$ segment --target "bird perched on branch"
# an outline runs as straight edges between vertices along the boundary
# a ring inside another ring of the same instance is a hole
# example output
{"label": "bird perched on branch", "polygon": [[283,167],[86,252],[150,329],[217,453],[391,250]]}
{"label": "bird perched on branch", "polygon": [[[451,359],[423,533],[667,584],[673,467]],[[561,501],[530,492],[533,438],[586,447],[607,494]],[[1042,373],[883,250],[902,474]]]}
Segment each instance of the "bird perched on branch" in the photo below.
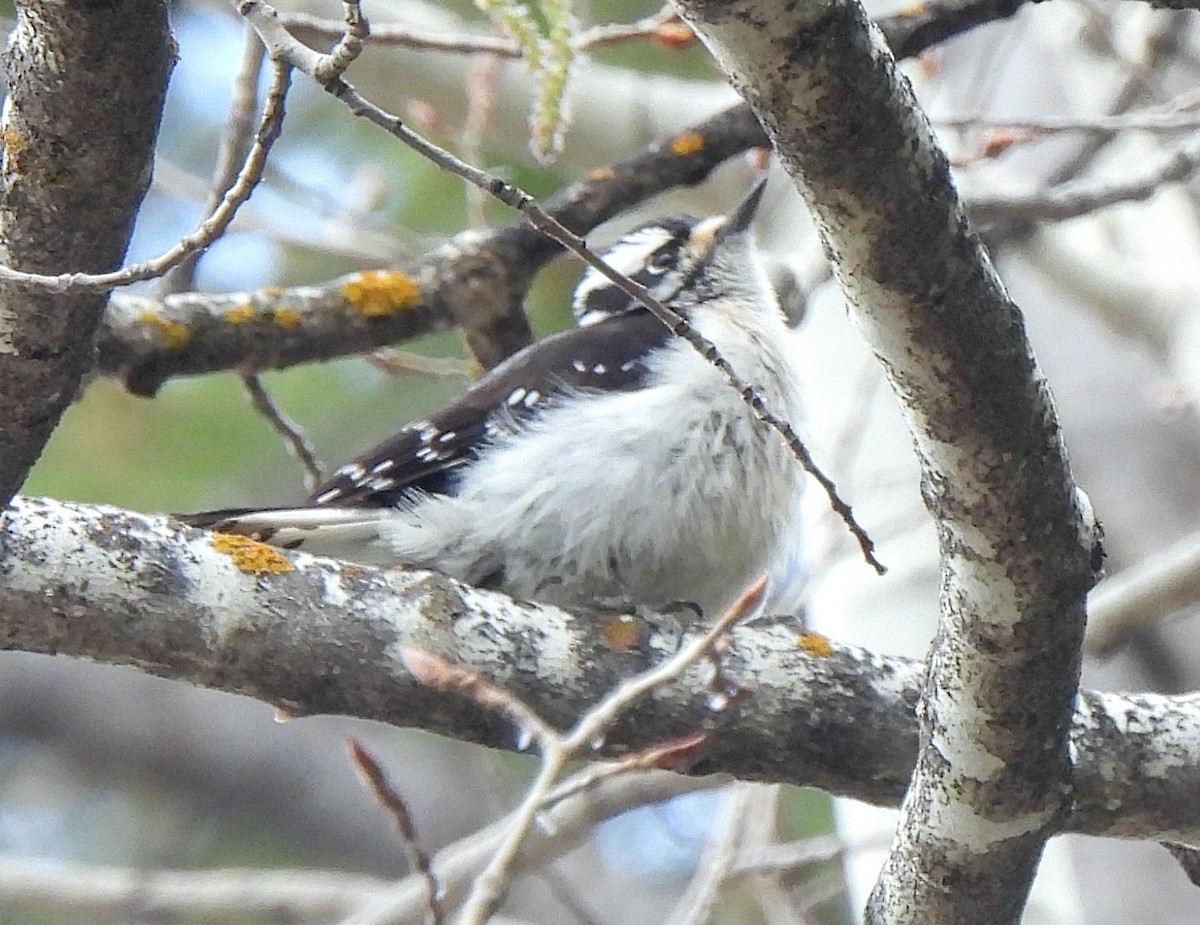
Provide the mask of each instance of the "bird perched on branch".
{"label": "bird perched on branch", "polygon": [[[184,518],[196,525],[250,536],[278,546],[369,564],[427,567],[516,597],[578,607],[633,605],[658,610],[688,603],[712,620],[756,577],[765,571],[794,528],[802,473],[779,435],[762,424],[722,373],[640,304],[592,268],[573,294],[578,327],[541,340],[496,367],[455,401],[341,467],[298,508],[213,512]],[[660,219],[626,234],[603,256],[607,263],[640,284],[702,334],[778,414],[798,419],[798,377],[785,322],[748,229],[764,192],[761,182],[729,216]]]}

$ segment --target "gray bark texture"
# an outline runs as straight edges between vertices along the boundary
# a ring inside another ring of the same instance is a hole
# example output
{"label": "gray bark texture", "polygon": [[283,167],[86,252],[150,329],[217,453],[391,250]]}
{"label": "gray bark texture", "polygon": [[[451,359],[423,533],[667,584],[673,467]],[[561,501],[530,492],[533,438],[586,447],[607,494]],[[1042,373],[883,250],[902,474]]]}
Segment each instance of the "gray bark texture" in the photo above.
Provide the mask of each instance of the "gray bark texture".
{"label": "gray bark texture", "polygon": [[941,620],[919,709],[921,745],[894,846],[868,908],[867,921],[894,923],[1018,922],[1045,840],[1059,829],[1072,801],[1068,730],[1078,682],[1086,593],[1097,578],[1099,541],[1088,503],[1077,493],[1068,466],[1052,401],[1025,335],[1023,321],[967,223],[947,162],[880,34],[856,2],[684,1],[677,5],[758,115],[815,217],[851,312],[884,368],[904,414],[920,460],[924,500],[938,527],[941,562]]}
{"label": "gray bark texture", "polygon": [[[3,116],[4,153],[0,197],[0,259],[12,269],[42,273],[110,271],[120,265],[137,211],[150,180],[154,149],[168,77],[176,55],[163,0],[111,0],[103,2],[29,0],[17,3],[17,23],[3,58],[7,95]],[[65,293],[7,285],[0,288],[0,469],[0,496],[5,502],[19,488],[94,359],[93,339],[107,301],[106,293]]]}

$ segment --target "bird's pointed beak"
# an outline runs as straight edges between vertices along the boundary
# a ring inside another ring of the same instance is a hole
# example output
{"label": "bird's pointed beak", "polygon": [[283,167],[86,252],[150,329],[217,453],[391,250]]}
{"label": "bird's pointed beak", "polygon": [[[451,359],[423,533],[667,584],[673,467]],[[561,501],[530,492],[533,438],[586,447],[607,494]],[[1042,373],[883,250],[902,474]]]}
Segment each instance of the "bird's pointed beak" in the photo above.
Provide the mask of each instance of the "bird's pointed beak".
{"label": "bird's pointed beak", "polygon": [[754,218],[762,200],[768,177],[762,176],[756,183],[749,193],[727,218],[717,234],[718,240],[741,233],[748,229]]}

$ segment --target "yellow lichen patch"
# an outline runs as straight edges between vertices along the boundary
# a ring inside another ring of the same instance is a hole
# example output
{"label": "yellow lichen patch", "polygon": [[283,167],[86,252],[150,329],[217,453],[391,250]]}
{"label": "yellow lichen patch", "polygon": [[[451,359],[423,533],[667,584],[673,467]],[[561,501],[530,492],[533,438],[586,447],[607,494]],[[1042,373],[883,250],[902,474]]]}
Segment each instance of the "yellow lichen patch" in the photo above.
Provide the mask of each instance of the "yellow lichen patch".
{"label": "yellow lichen patch", "polygon": [[179,349],[190,339],[190,332],[185,325],[168,319],[154,312],[148,311],[140,313],[137,320],[154,329],[162,343],[169,349]]}
{"label": "yellow lichen patch", "polygon": [[798,637],[797,646],[808,655],[815,658],[825,658],[833,654],[833,646],[827,638],[819,634],[810,632]]}
{"label": "yellow lichen patch", "polygon": [[227,323],[235,325],[245,324],[251,322],[255,319],[255,311],[253,305],[249,302],[238,305],[224,313],[223,318]]}
{"label": "yellow lichen patch", "polygon": [[296,327],[301,323],[302,317],[300,312],[291,306],[283,305],[274,310],[272,320],[275,325],[284,329],[290,329]]}
{"label": "yellow lichen patch", "polygon": [[9,170],[19,174],[22,170],[20,161],[21,157],[28,147],[27,140],[14,130],[10,129],[4,133],[3,142]]}
{"label": "yellow lichen patch", "polygon": [[645,635],[645,625],[635,617],[629,614],[618,613],[606,616],[601,629],[601,637],[606,647],[613,651],[622,652],[630,651],[641,645]]}
{"label": "yellow lichen patch", "polygon": [[277,549],[245,536],[222,533],[214,533],[211,539],[212,546],[219,552],[229,555],[239,570],[256,575],[267,573],[278,574],[291,571],[294,567]]}
{"label": "yellow lichen patch", "polygon": [[670,143],[670,149],[674,155],[682,157],[691,155],[700,151],[704,145],[704,141],[703,136],[697,133],[686,133],[675,137]]}
{"label": "yellow lichen patch", "polygon": [[615,179],[617,175],[613,169],[606,167],[591,169],[586,175],[586,179],[595,182],[609,181]]}
{"label": "yellow lichen patch", "polygon": [[342,286],[342,293],[355,311],[367,317],[381,317],[394,314],[419,302],[420,290],[414,280],[405,274],[392,271],[373,271],[358,274]]}

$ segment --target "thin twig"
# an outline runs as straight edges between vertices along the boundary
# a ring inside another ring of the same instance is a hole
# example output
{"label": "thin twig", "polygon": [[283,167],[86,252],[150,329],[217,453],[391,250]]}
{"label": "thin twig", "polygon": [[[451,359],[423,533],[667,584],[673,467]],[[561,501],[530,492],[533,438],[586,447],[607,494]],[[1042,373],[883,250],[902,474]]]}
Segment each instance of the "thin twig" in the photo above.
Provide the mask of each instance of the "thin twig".
{"label": "thin twig", "polygon": [[[512,59],[524,57],[521,48],[510,39],[485,35],[451,35],[429,32],[392,24],[372,25],[366,40],[371,44],[400,47],[412,50],[467,54],[479,54]],[[657,13],[632,23],[599,25],[582,31],[572,38],[571,45],[578,52],[631,40],[654,37],[664,27],[678,21],[678,15],[669,7],[665,7]],[[289,31],[300,30],[322,38],[341,38],[344,34],[344,25],[333,20],[301,12],[281,12],[278,19]]]}
{"label": "thin twig", "polygon": [[273,72],[254,142],[235,182],[225,194],[218,208],[195,229],[162,254],[148,261],[104,274],[69,273],[57,275],[25,273],[0,264],[0,279],[24,285],[34,285],[60,292],[87,290],[107,290],[160,276],[189,256],[209,246],[222,235],[261,180],[269,152],[280,134],[284,115],[284,102],[290,82],[291,66],[276,58],[272,58]]}
{"label": "thin twig", "polygon": [[341,77],[363,50],[363,44],[369,33],[368,22],[362,14],[359,0],[343,0],[344,15],[343,30],[332,50],[317,63],[312,76],[321,83]]}
{"label": "thin twig", "polygon": [[[633,23],[623,24],[618,23],[601,25],[590,28],[579,34],[573,40],[572,44],[577,52],[636,39],[652,37],[665,27],[674,24],[683,25],[675,9],[668,4],[657,12]],[[690,27],[682,26],[686,29],[690,32]]]}
{"label": "thin twig", "polygon": [[1193,533],[1160,552],[1102,582],[1089,596],[1089,619],[1084,646],[1092,655],[1112,655],[1121,644],[1137,633],[1144,632],[1171,616],[1196,605],[1200,600],[1200,533]]}
{"label": "thin twig", "polygon": [[554,748],[559,737],[556,731],[525,703],[502,688],[487,681],[476,673],[427,651],[415,647],[403,646],[398,649],[401,662],[419,682],[435,689],[454,692],[470,698],[487,711],[503,713],[516,726],[521,737],[537,743],[543,751]]}
{"label": "thin twig", "polygon": [[1079,181],[1026,195],[972,198],[969,205],[972,218],[982,222],[1006,220],[1029,221],[1059,221],[1083,215],[1119,203],[1145,200],[1157,194],[1165,184],[1190,180],[1200,169],[1200,142],[1193,138],[1169,152],[1155,163],[1136,171],[1129,171],[1118,180],[1104,180],[1091,183]]}
{"label": "thin twig", "polygon": [[624,682],[583,715],[572,730],[564,736],[551,735],[541,738],[542,764],[522,803],[512,815],[510,828],[485,869],[479,876],[458,920],[459,925],[483,925],[500,905],[511,881],[513,862],[530,828],[569,761],[593,748],[616,719],[649,692],[678,678],[688,667],[711,651],[716,642],[739,620],[751,613],[762,599],[766,583],[765,576],[747,590],[708,631],[685,646],[663,664]]}
{"label": "thin twig", "polygon": [[[234,78],[232,98],[219,146],[216,162],[203,211],[204,217],[209,218],[219,206],[225,193],[236,181],[239,168],[244,163],[254,136],[257,89],[265,54],[265,50],[252,27],[246,24],[244,28],[242,56],[238,71]],[[202,251],[196,251],[183,259],[159,281],[158,292],[163,295],[193,289],[195,273]]]}
{"label": "thin twig", "polygon": [[242,383],[254,408],[266,418],[283,440],[290,454],[299,461],[304,471],[304,485],[308,491],[314,490],[323,480],[322,466],[316,456],[315,451],[305,436],[301,427],[284,413],[273,400],[257,373],[242,374]]}
{"label": "thin twig", "polygon": [[405,800],[392,785],[380,764],[355,737],[348,736],[347,741],[350,757],[377,801],[391,816],[403,844],[410,867],[425,883],[427,891],[427,904],[425,910],[426,925],[441,925],[446,920],[440,897],[441,891],[433,870],[430,855],[421,848],[411,813]]}
{"label": "thin twig", "polygon": [[[494,108],[495,96],[495,83],[502,58],[489,55],[476,58],[468,69],[466,87],[468,108],[460,135],[460,149],[466,161],[479,161],[486,130]],[[488,223],[485,208],[486,196],[476,185],[463,183],[469,223],[471,227],[482,228]]]}
{"label": "thin twig", "polygon": [[690,736],[653,746],[625,757],[619,761],[592,764],[577,773],[546,796],[542,808],[546,808],[575,794],[597,786],[600,782],[609,778],[642,770],[677,770],[689,762],[698,750],[708,739],[708,734],[698,733]]}
{"label": "thin twig", "polygon": [[453,357],[431,357],[409,351],[393,350],[377,350],[364,355],[364,359],[371,365],[384,372],[394,376],[407,373],[435,377],[454,377],[468,379],[478,375],[478,367],[472,361]]}
{"label": "thin twig", "polygon": [[850,852],[840,835],[814,836],[790,842],[760,847],[755,851],[741,855],[729,873],[729,877],[735,877],[764,874],[791,873],[812,866],[837,860]]}
{"label": "thin twig", "polygon": [[761,602],[768,579],[764,576],[748,587],[706,633],[680,648],[676,654],[660,665],[625,681],[585,714],[562,743],[564,748],[574,753],[593,746],[620,715],[648,693],[677,679],[692,664],[709,653],[730,628],[753,611]]}
{"label": "thin twig", "polygon": [[720,889],[736,862],[739,851],[744,818],[748,810],[753,785],[742,783],[728,789],[724,795],[726,803],[723,809],[720,826],[710,839],[690,882],[666,921],[668,925],[703,925],[707,922],[720,895]]}

